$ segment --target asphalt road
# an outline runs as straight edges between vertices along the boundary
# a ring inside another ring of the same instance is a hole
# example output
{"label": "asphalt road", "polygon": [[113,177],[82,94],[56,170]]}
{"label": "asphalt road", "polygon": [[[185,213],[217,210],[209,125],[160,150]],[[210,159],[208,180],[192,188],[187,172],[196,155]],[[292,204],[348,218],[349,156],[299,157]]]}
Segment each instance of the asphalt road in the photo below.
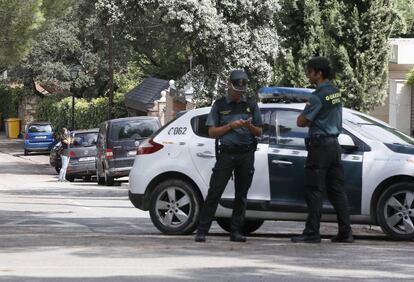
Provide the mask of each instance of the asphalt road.
{"label": "asphalt road", "polygon": [[229,242],[228,235],[215,224],[212,229],[212,233],[205,244],[194,243],[193,236],[164,236],[152,224],[147,212],[138,211],[130,203],[127,196],[127,183],[120,183],[113,187],[99,186],[92,182],[58,183],[56,172],[48,164],[48,156],[40,154],[23,156],[20,141],[10,141],[0,135],[0,281],[222,281],[342,281],[347,280],[370,281],[414,281],[414,242],[395,242],[386,237],[378,227],[355,226],[356,244],[332,244],[328,238],[336,233],[336,224],[322,224],[322,231],[325,235],[322,244],[291,244],[289,237],[302,231],[303,223],[287,222],[268,222],[244,244]]}

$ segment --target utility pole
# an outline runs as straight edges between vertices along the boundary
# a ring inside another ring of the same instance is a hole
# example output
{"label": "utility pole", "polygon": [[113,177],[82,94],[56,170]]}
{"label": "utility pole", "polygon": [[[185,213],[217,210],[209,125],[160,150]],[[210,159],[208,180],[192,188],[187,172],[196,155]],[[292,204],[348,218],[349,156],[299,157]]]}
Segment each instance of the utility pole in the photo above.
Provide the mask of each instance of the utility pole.
{"label": "utility pole", "polygon": [[107,119],[109,120],[113,118],[113,109],[114,89],[113,80],[114,76],[113,57],[113,27],[112,23],[109,23],[108,27],[109,31],[108,52],[108,64],[109,80],[108,87],[109,85],[108,100],[108,104]]}

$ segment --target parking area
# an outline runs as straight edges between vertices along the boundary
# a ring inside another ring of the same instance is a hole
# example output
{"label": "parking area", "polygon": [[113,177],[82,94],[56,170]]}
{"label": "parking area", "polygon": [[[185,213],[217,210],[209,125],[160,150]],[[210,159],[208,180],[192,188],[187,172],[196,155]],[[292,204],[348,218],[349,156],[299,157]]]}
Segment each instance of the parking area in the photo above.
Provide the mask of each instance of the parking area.
{"label": "parking area", "polygon": [[100,186],[93,182],[57,183],[57,173],[48,164],[48,156],[44,154],[22,155],[21,140],[11,140],[1,137],[0,145],[0,281],[196,281],[275,281],[319,281],[332,280],[391,281],[396,279],[411,282],[414,278],[414,269],[409,259],[414,255],[414,243],[394,241],[385,236],[379,228],[362,225],[354,225],[356,244],[332,244],[328,238],[336,233],[336,224],[322,224],[323,244],[298,245],[290,243],[290,237],[302,231],[303,222],[267,222],[256,232],[250,236],[245,244],[229,242],[227,234],[215,224],[206,244],[195,244],[193,236],[169,236],[161,234],[153,225],[147,213],[134,208],[128,200],[128,183],[124,182],[112,187]]}

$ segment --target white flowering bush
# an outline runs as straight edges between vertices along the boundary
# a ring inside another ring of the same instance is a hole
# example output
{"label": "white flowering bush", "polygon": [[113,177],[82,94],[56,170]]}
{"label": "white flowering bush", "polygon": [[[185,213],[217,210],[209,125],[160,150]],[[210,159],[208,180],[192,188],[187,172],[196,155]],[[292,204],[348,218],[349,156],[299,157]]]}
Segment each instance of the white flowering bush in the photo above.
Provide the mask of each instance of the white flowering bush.
{"label": "white flowering bush", "polygon": [[[277,0],[125,0],[99,0],[96,6],[102,13],[114,22],[122,25],[125,38],[129,39],[144,56],[138,58],[144,68],[151,64],[158,66],[154,74],[166,79],[180,79],[187,71],[187,60],[188,56],[193,56],[193,67],[189,75],[177,83],[178,88],[191,82],[195,90],[195,101],[197,105],[208,105],[219,96],[224,95],[227,80],[230,70],[237,68],[243,68],[248,72],[251,82],[251,94],[255,93],[257,88],[268,84],[273,76],[273,64],[277,50],[277,38],[273,20],[277,6]],[[173,67],[182,70],[174,72],[164,70]],[[171,65],[175,59],[177,65]]]}

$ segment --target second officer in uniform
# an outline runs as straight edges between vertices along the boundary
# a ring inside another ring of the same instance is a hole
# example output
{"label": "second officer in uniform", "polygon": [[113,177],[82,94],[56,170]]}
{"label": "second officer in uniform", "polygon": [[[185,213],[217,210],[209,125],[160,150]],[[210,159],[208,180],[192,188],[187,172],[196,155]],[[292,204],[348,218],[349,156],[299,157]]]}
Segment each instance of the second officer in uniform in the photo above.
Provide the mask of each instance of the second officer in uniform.
{"label": "second officer in uniform", "polygon": [[261,136],[262,132],[261,126],[262,124],[261,115],[257,103],[243,95],[247,88],[248,76],[243,70],[234,70],[231,73],[228,85],[228,95],[217,100],[214,104],[208,117],[206,124],[209,128],[209,136],[219,141],[216,144],[216,161],[210,181],[209,190],[199,217],[199,223],[197,233],[195,239],[196,242],[205,242],[205,237],[209,230],[217,208],[220,199],[230,178],[234,172],[235,194],[231,225],[230,241],[245,242],[246,238],[242,235],[241,230],[245,215],[247,193],[252,181],[254,170],[254,156],[257,143],[255,137]]}
{"label": "second officer in uniform", "polygon": [[342,130],[342,102],[341,95],[336,87],[334,87],[328,79],[331,75],[331,68],[328,59],[324,57],[314,57],[309,60],[307,68],[307,75],[311,83],[317,85],[317,87],[310,97],[309,102],[297,120],[298,127],[309,127],[309,136],[306,143],[308,151],[308,154],[305,165],[305,197],[308,208],[308,215],[305,228],[302,235],[292,237],[292,242],[317,243],[321,242],[321,237],[319,232],[323,194],[325,190],[329,199],[336,210],[339,229],[337,237],[331,238],[332,242],[338,242],[351,243],[354,241],[350,224],[349,206],[347,196],[344,190],[344,174],[341,162],[341,149],[337,138]]}

